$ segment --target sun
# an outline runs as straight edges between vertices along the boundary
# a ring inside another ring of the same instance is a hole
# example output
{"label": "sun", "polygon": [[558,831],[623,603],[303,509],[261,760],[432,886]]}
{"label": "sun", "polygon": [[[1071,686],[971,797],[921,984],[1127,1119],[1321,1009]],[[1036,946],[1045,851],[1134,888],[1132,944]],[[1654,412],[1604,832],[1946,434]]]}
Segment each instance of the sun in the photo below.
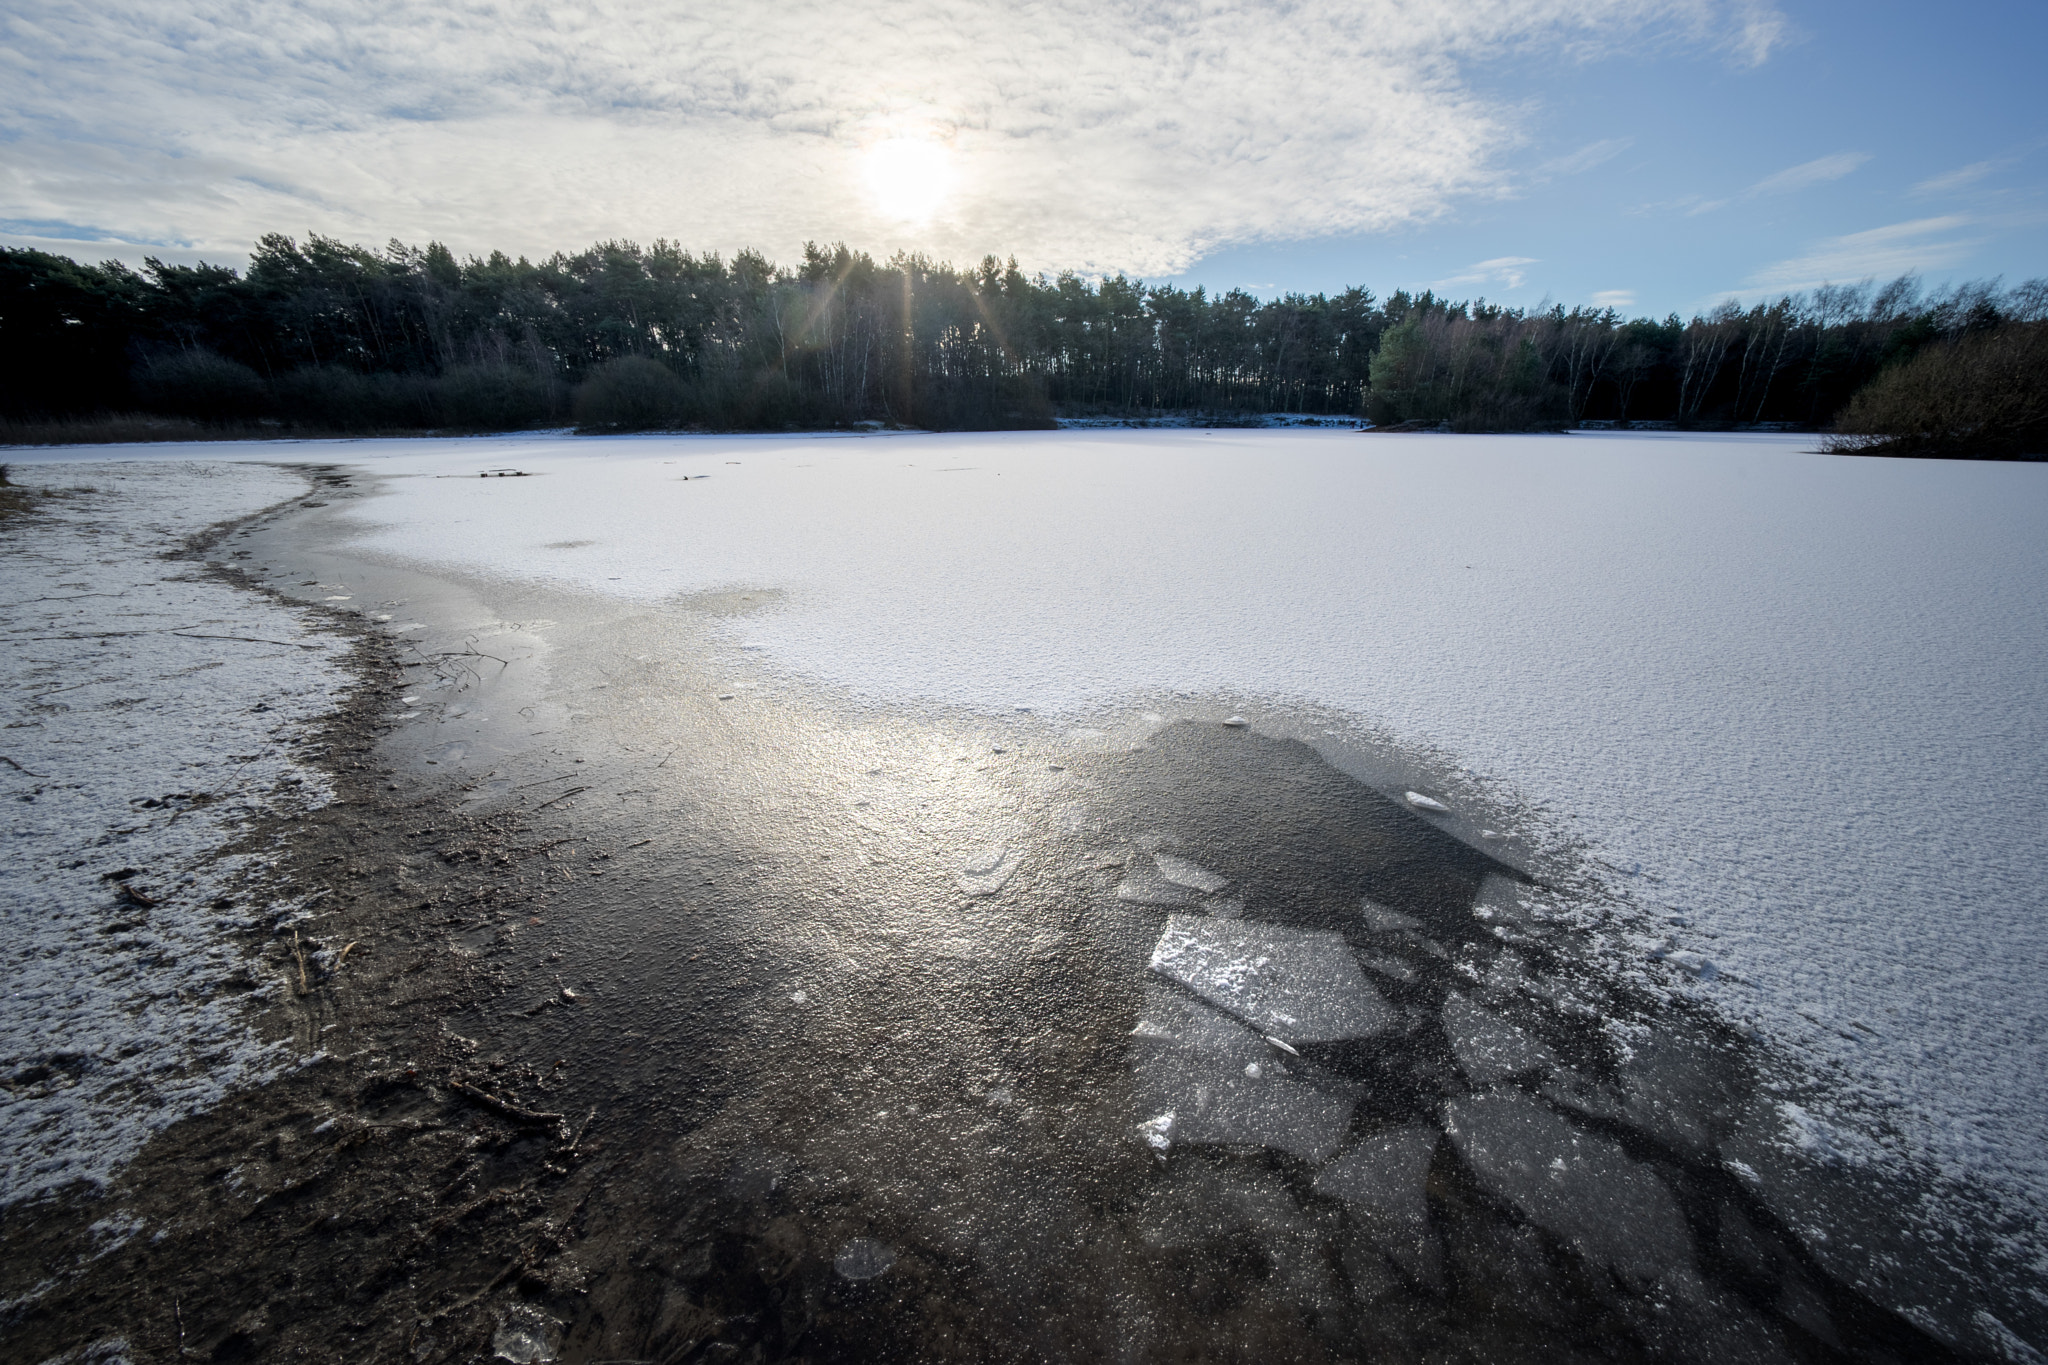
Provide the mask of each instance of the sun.
{"label": "sun", "polygon": [[863,152],[863,174],[877,208],[887,217],[917,224],[929,220],[946,198],[954,180],[951,153],[942,142],[926,138],[901,136],[878,141]]}

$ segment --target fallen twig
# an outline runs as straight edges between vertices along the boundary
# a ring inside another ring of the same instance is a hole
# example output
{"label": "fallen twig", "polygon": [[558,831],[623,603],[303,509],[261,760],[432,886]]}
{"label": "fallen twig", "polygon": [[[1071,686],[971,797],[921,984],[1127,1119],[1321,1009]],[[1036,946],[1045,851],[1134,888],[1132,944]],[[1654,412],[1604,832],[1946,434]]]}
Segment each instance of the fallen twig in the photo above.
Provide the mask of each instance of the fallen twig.
{"label": "fallen twig", "polygon": [[527,1127],[566,1127],[564,1115],[557,1112],[539,1112],[523,1109],[451,1075],[448,1083],[451,1091],[481,1106]]}
{"label": "fallen twig", "polygon": [[299,985],[298,994],[304,996],[310,992],[305,954],[301,944],[299,931],[295,928],[293,950],[299,969]]}
{"label": "fallen twig", "polygon": [[590,789],[587,785],[579,785],[534,808],[537,811],[567,799]]}
{"label": "fallen twig", "polygon": [[17,771],[25,775],[38,778],[46,778],[46,775],[35,773],[27,769],[11,758],[0,754],[0,762],[4,762]]}
{"label": "fallen twig", "polygon": [[597,1115],[597,1110],[594,1106],[583,1122],[578,1128],[574,1136],[568,1145],[566,1152],[572,1155],[577,1153],[582,1138],[585,1134]]}
{"label": "fallen twig", "polygon": [[311,650],[323,649],[324,645],[299,642],[287,642],[255,637],[247,637],[228,635],[202,634],[178,631],[168,632],[183,638],[261,643],[281,647],[294,647]]}

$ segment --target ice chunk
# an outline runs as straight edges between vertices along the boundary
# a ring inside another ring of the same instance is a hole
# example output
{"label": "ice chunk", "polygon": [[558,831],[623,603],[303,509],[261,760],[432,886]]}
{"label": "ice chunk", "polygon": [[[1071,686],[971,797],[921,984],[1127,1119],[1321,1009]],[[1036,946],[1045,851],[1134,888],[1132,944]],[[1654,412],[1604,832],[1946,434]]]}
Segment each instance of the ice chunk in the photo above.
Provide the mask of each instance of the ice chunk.
{"label": "ice chunk", "polygon": [[1704,1031],[1684,1024],[1665,1024],[1634,1045],[1632,1054],[1617,1070],[1625,1101],[1625,1121],[1692,1160],[1706,1160],[1712,1146],[1712,1127],[1734,1103],[1743,1083],[1739,1061]]}
{"label": "ice chunk", "polygon": [[1395,1014],[1366,980],[1342,935],[1329,931],[1303,931],[1268,924],[1173,913],[1156,944],[1149,963],[1152,971],[1178,982],[1256,1028],[1298,1044],[1370,1037],[1391,1028]]}
{"label": "ice chunk", "polygon": [[1224,726],[1230,728],[1246,728],[1249,724],[1248,720],[1240,715],[1233,715],[1220,723]]}
{"label": "ice chunk", "polygon": [[520,1365],[535,1365],[539,1362],[551,1362],[556,1359],[561,1339],[561,1323],[531,1305],[515,1302],[497,1329],[492,1338],[493,1358],[516,1362]]}
{"label": "ice chunk", "polygon": [[835,1258],[835,1267],[840,1275],[851,1281],[863,1281],[875,1278],[888,1270],[896,1258],[896,1253],[884,1244],[868,1238],[857,1238],[845,1246]]}
{"label": "ice chunk", "polygon": [[1462,1071],[1476,1083],[1485,1084],[1528,1072],[1552,1070],[1560,1061],[1549,1048],[1520,1029],[1462,997],[1452,993],[1443,1010],[1443,1028]]}
{"label": "ice chunk", "polygon": [[999,893],[1022,864],[1022,850],[997,845],[973,856],[958,871],[955,880],[962,890],[973,896],[989,896]]}
{"label": "ice chunk", "polygon": [[1361,898],[1361,916],[1370,928],[1380,933],[1393,934],[1420,928],[1420,921],[1414,918],[1383,906],[1369,899]]}
{"label": "ice chunk", "polygon": [[1149,982],[1145,984],[1143,1012],[1133,1036],[1166,1043],[1214,1062],[1219,1068],[1228,1069],[1264,1061],[1271,1055],[1265,1040],[1239,1022],[1168,987]]}
{"label": "ice chunk", "polygon": [[1353,1103],[1287,1077],[1274,1063],[1267,1041],[1228,1016],[1161,986],[1148,986],[1144,1015],[1131,1036],[1140,1111],[1161,1116],[1139,1125],[1141,1135],[1162,1155],[1166,1149],[1152,1134],[1172,1143],[1266,1146],[1309,1160],[1324,1160],[1336,1151],[1349,1126]]}
{"label": "ice chunk", "polygon": [[1230,885],[1228,879],[1219,876],[1184,858],[1162,852],[1153,854],[1153,859],[1160,872],[1171,882],[1207,895],[1220,892]]}
{"label": "ice chunk", "polygon": [[1119,900],[1137,904],[1171,908],[1191,905],[1197,898],[1194,892],[1168,879],[1149,859],[1139,859],[1129,865],[1116,893]]}
{"label": "ice chunk", "polygon": [[1416,978],[1416,973],[1412,966],[1398,959],[1381,956],[1367,956],[1360,959],[1363,965],[1375,972],[1401,982],[1411,982]]}
{"label": "ice chunk", "polygon": [[1424,1179],[1441,1134],[1429,1123],[1417,1122],[1375,1133],[1325,1169],[1313,1185],[1317,1194],[1340,1199],[1397,1228],[1419,1230],[1426,1221]]}
{"label": "ice chunk", "polygon": [[1405,791],[1404,796],[1409,804],[1418,809],[1433,813],[1449,813],[1450,807],[1435,799],[1415,791]]}
{"label": "ice chunk", "polygon": [[1177,1125],[1176,1115],[1171,1111],[1137,1124],[1137,1130],[1142,1140],[1163,1160],[1170,1149]]}
{"label": "ice chunk", "polygon": [[1519,1208],[1529,1219],[1575,1246],[1582,1255],[1640,1286],[1691,1265],[1691,1243],[1681,1214],[1667,1187],[1654,1175],[1628,1158],[1619,1145],[1583,1131],[1534,1098],[1514,1092],[1495,1092],[1452,1100],[1446,1106],[1446,1133],[1485,1189]]}

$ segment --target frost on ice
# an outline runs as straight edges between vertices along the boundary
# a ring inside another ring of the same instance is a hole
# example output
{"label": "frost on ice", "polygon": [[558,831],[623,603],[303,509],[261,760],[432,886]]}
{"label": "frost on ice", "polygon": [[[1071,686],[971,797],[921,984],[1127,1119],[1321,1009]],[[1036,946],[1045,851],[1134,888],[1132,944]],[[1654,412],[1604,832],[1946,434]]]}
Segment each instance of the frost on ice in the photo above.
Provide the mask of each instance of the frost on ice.
{"label": "frost on ice", "polygon": [[1220,892],[1230,885],[1228,880],[1187,859],[1163,852],[1153,854],[1153,861],[1162,875],[1171,882],[1205,894]]}
{"label": "frost on ice", "polygon": [[1182,914],[1171,914],[1150,958],[1149,968],[1258,1029],[1297,1044],[1366,1038],[1389,1029],[1395,1014],[1366,979],[1342,935],[1329,931],[1302,931],[1269,924]]}
{"label": "frost on ice", "polygon": [[1477,1084],[1485,1084],[1532,1072],[1554,1070],[1559,1060],[1549,1048],[1520,1029],[1461,996],[1452,993],[1443,1010],[1443,1028],[1462,1071]]}
{"label": "frost on ice", "polygon": [[1265,1039],[1221,1013],[1157,985],[1147,985],[1145,1012],[1132,1037],[1139,1111],[1160,1116],[1139,1125],[1141,1137],[1162,1156],[1172,1142],[1269,1147],[1311,1161],[1325,1160],[1337,1150],[1350,1124],[1353,1103],[1286,1076]]}

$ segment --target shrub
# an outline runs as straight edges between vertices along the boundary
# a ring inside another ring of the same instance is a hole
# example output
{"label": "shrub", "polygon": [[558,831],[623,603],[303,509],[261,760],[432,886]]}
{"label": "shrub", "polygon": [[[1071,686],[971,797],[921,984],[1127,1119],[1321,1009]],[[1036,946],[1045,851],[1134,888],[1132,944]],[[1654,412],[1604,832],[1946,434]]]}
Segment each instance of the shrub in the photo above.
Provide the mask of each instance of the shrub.
{"label": "shrub", "polygon": [[457,367],[444,371],[437,385],[441,423],[465,430],[510,430],[533,426],[549,416],[554,406],[551,378],[515,365],[499,363]]}
{"label": "shrub", "polygon": [[1826,446],[1836,452],[1960,458],[2048,458],[2048,323],[2012,323],[1931,345],[1881,373],[1849,400]]}
{"label": "shrub", "polygon": [[219,422],[258,415],[269,407],[269,391],[261,376],[248,366],[205,350],[185,350],[158,356],[143,363],[134,374],[134,389],[143,406],[149,410],[205,422]]}
{"label": "shrub", "polygon": [[425,377],[385,373],[363,374],[340,367],[305,367],[285,374],[276,385],[282,414],[297,425],[341,431],[416,430],[436,425],[436,385]]}
{"label": "shrub", "polygon": [[630,356],[612,360],[596,370],[574,393],[574,417],[579,428],[598,431],[627,431],[672,428],[683,423],[687,394],[682,382],[670,369],[649,358]]}
{"label": "shrub", "polygon": [[1037,376],[1016,376],[925,379],[918,385],[911,417],[915,424],[931,430],[1007,430],[1050,429],[1057,425],[1043,379]]}

